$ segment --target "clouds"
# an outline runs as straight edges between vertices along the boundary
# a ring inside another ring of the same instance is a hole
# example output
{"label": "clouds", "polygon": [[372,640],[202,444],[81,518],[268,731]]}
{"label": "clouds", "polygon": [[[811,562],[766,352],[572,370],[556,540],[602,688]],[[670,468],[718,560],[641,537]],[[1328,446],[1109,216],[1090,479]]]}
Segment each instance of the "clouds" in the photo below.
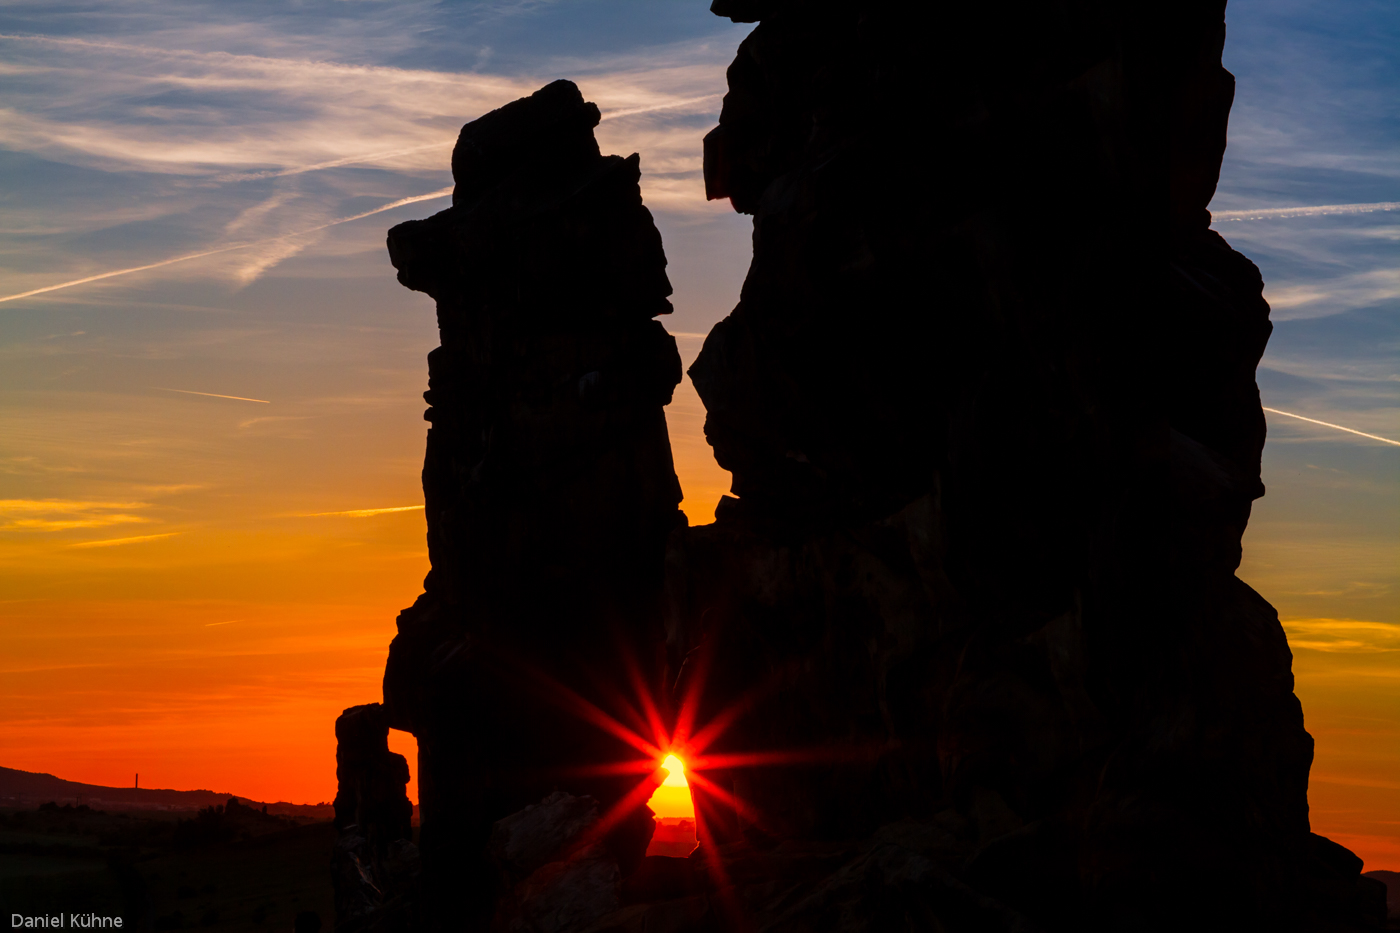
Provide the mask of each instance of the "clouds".
{"label": "clouds", "polygon": [[1334,653],[1400,653],[1400,625],[1352,619],[1325,619],[1296,619],[1283,621],[1283,626],[1288,636],[1290,647],[1296,650],[1310,650]]}
{"label": "clouds", "polygon": [[[718,112],[728,47],[695,39],[622,54],[540,60],[525,74],[484,74],[210,49],[208,30],[164,31],[165,42],[4,32],[0,46],[15,86],[0,114],[0,149],[83,176],[81,199],[71,183],[15,204],[12,234],[0,262],[10,267],[3,301],[141,272],[179,278],[214,278],[240,289],[321,243],[329,227],[410,203],[426,190],[441,189],[459,125],[567,73],[605,113],[598,135],[606,151],[643,152],[644,195],[652,208],[711,217],[728,207],[704,201],[698,143]],[[377,237],[342,237],[330,248],[382,249]],[[34,234],[42,230],[52,242],[39,262]],[[499,7],[492,16],[521,16],[529,7]],[[63,253],[72,257],[66,269],[43,268]],[[352,209],[367,199],[393,203],[367,211]],[[116,206],[134,195],[143,203]]]}
{"label": "clouds", "polygon": [[0,34],[1,50],[27,78],[0,116],[0,146],[59,161],[111,171],[146,171],[204,177],[215,184],[271,179],[353,165],[409,172],[440,172],[462,123],[523,95],[567,71],[602,109],[605,121],[659,113],[713,117],[724,92],[723,68],[731,54],[708,42],[683,43],[674,48],[590,61],[581,59],[544,63],[537,73],[511,76],[362,65],[205,51],[174,50],[110,41]]}
{"label": "clouds", "polygon": [[[1400,349],[1400,233],[1395,212],[1400,205],[1400,69],[1394,50],[1400,40],[1400,12],[1391,5],[1355,0],[1325,3],[1308,0],[1231,0],[1224,64],[1236,74],[1237,86],[1220,186],[1211,205],[1215,229],[1261,268],[1274,327],[1258,376],[1265,407],[1391,439],[1400,437],[1394,361]],[[1365,525],[1365,514],[1386,514],[1386,495],[1395,496],[1392,447],[1270,413],[1264,480],[1271,492],[1256,508],[1255,521],[1286,523],[1304,538],[1317,535],[1298,520],[1316,521],[1312,502],[1329,501],[1333,512]],[[1328,469],[1350,477],[1347,494],[1317,489],[1308,466],[1324,459]],[[1363,488],[1373,491],[1365,505],[1349,500]]]}
{"label": "clouds", "polygon": [[[717,118],[726,68],[747,28],[707,14],[705,2],[336,2],[234,4],[201,0],[47,0],[4,4],[0,40],[0,169],[8,196],[0,233],[0,349],[0,470],[10,499],[0,505],[0,583],[32,604],[13,611],[0,652],[48,670],[58,653],[110,666],[109,692],[93,694],[91,673],[45,681],[34,737],[34,768],[67,772],[61,749],[148,747],[187,767],[170,785],[224,786],[231,767],[265,752],[269,735],[292,736],[265,771],[327,779],[335,712],[376,692],[395,612],[416,596],[426,565],[420,499],[424,354],[438,342],[431,299],[399,287],[383,250],[386,227],[445,207],[449,156],[460,124],[559,77],[573,78],[605,114],[597,134],[604,152],[641,154],[643,194],[665,236],[677,313],[667,321],[688,360],[711,325],[734,305],[749,256],[749,220],[703,198],[700,140]],[[1394,438],[1396,213],[1349,208],[1395,200],[1395,85],[1377,62],[1394,51],[1365,3],[1231,0],[1229,63],[1240,78],[1225,176],[1214,204],[1218,229],[1263,267],[1278,322],[1265,363],[1265,405]],[[1289,635],[1314,658],[1390,659],[1377,621],[1395,614],[1393,447],[1271,415],[1265,499],[1257,504],[1242,573],[1294,616]],[[727,483],[702,436],[703,406],[685,382],[667,416],[691,519],[703,522]],[[220,648],[210,668],[168,660],[173,631],[248,639],[244,662]],[[324,708],[289,702],[275,709],[275,729],[247,714],[276,684],[299,690],[325,665]],[[168,681],[179,683],[124,726],[108,708]],[[1336,20],[1336,30],[1294,29],[1289,18]],[[189,754],[215,738],[231,761]],[[356,656],[332,658],[335,640],[354,637]],[[246,782],[240,793],[301,794]],[[202,689],[216,698],[194,710],[188,698]],[[175,739],[167,720],[191,706]],[[64,648],[24,648],[47,637]],[[80,718],[91,731],[54,726]],[[140,640],[155,625],[157,651]]]}
{"label": "clouds", "polygon": [[152,522],[150,517],[130,514],[131,511],[150,508],[150,503],[127,501],[90,501],[55,499],[0,499],[0,531],[56,532],[107,527],[116,525]]}
{"label": "clouds", "polygon": [[[407,205],[450,197],[453,188],[449,187],[425,194],[401,198],[384,205],[346,217],[339,218],[316,226],[255,240],[246,240],[125,269],[113,270],[0,297],[0,302],[13,301],[115,277],[132,274],[236,251],[243,255],[235,267],[235,275],[245,286],[276,263],[305,249],[312,242],[307,239],[331,227],[355,221]],[[287,198],[279,195],[243,211],[225,227],[225,232],[242,231],[250,225],[263,220],[270,211],[286,202]]]}
{"label": "clouds", "polygon": [[[1230,122],[1230,162],[1240,170],[1220,207],[1279,207],[1299,204],[1395,200],[1395,182],[1400,179],[1400,100],[1394,92],[1400,81],[1400,63],[1393,52],[1400,46],[1400,17],[1392,4],[1363,0],[1324,3],[1305,0],[1235,0],[1226,11],[1229,34],[1225,49],[1225,65],[1238,76],[1237,95]],[[1291,200],[1299,185],[1330,189],[1322,199]]]}
{"label": "clouds", "polygon": [[1394,769],[1395,685],[1400,683],[1400,576],[1395,558],[1400,542],[1397,446],[1301,420],[1298,416],[1391,440],[1400,439],[1400,403],[1395,363],[1400,347],[1400,233],[1395,212],[1400,191],[1400,8],[1367,0],[1230,0],[1225,64],[1238,78],[1221,183],[1211,206],[1215,229],[1261,268],[1275,326],[1257,376],[1269,426],[1262,467],[1267,494],[1253,505],[1238,575],[1278,608],[1293,652],[1297,689],[1318,747],[1310,798],[1315,829],[1368,852],[1378,851],[1376,814],[1394,814],[1393,798],[1357,804],[1358,787],[1380,787]]}
{"label": "clouds", "polygon": [[144,171],[230,178],[229,169],[252,169],[241,178],[271,177],[346,164],[368,164],[404,171],[441,169],[443,151],[449,150],[463,116],[476,115],[531,91],[530,80],[220,52],[157,48],[138,44],[83,39],[9,35],[0,39],[0,47],[10,61],[29,66],[22,91],[12,95],[0,126],[0,146],[60,161],[111,171]]}
{"label": "clouds", "polygon": [[1400,266],[1392,268],[1373,269],[1334,278],[1309,281],[1305,283],[1280,285],[1267,288],[1265,296],[1274,312],[1273,320],[1289,320],[1335,314],[1354,309],[1374,306],[1400,298]]}
{"label": "clouds", "polygon": [[[703,199],[699,141],[717,118],[727,64],[747,28],[709,15],[705,3],[309,1],[248,4],[154,0],[16,1],[0,8],[1,164],[7,207],[0,219],[0,297],[34,293],[0,303],[0,474],[12,507],[0,513],[0,586],[9,601],[0,652],[28,672],[22,696],[5,696],[7,763],[82,777],[81,760],[116,761],[140,748],[143,779],[163,756],[186,770],[167,772],[167,786],[238,785],[240,792],[316,800],[335,794],[326,726],[343,707],[375,693],[396,612],[415,598],[427,567],[420,488],[426,352],[438,343],[431,299],[400,287],[383,248],[386,227],[447,206],[450,152],[461,124],[559,77],[573,78],[605,114],[597,134],[605,153],[641,153],[644,196],[663,226],[680,330],[700,333],[733,305],[748,257],[748,220]],[[276,708],[272,728],[256,714],[273,688],[296,694]],[[195,675],[180,632],[188,629],[210,662]],[[690,445],[710,456],[693,418]],[[312,680],[323,695],[315,706],[304,693]],[[297,737],[269,752],[270,735]],[[289,773],[315,787],[287,786]]]}
{"label": "clouds", "polygon": [[[1275,324],[1260,379],[1266,405],[1387,437],[1400,437],[1400,417],[1395,398],[1394,359],[1400,345],[1394,322],[1400,314],[1400,235],[1394,214],[1400,189],[1400,12],[1393,5],[1365,0],[1231,0],[1224,62],[1237,76],[1237,88],[1220,187],[1211,206],[1216,229],[1261,267]],[[1270,458],[1287,445],[1326,442],[1326,430],[1288,426],[1271,417],[1271,450],[1266,450],[1266,483],[1272,487]]]}

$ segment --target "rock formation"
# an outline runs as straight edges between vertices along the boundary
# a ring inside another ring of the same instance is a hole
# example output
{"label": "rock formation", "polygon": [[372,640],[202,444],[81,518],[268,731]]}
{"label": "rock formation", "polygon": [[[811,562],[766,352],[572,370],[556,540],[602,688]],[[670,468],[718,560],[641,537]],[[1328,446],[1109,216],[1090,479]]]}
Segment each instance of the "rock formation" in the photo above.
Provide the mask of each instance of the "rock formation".
{"label": "rock formation", "polygon": [[[662,694],[664,646],[660,601],[666,536],[677,521],[680,495],[662,410],[681,376],[675,342],[653,317],[671,311],[662,241],[640,196],[638,157],[602,156],[592,134],[601,114],[569,81],[559,81],[464,126],[453,154],[454,206],[426,220],[403,223],[389,232],[389,251],[402,283],[435,298],[442,345],[429,354],[429,435],[423,477],[432,569],[418,602],[400,615],[384,681],[389,725],[415,733],[419,744],[422,841],[428,914],[443,922],[490,917],[504,884],[487,848],[495,821],[547,796],[568,774],[568,789],[609,811],[636,784],[635,777],[584,772],[637,753],[618,737],[585,724],[591,710],[616,711],[615,692]],[[643,807],[605,833],[623,868],[641,860],[654,824]]]}
{"label": "rock formation", "polygon": [[716,710],[744,694],[761,696],[717,748],[728,753],[844,743],[847,762],[734,772],[730,785],[771,827],[732,821],[727,839],[866,838],[896,820],[926,820],[923,854],[960,882],[1047,929],[1281,929],[1364,915],[1368,888],[1349,852],[1308,832],[1306,788],[1312,749],[1292,687],[1289,649],[1273,608],[1234,575],[1251,501],[1259,496],[1264,423],[1253,375],[1270,330],[1259,271],[1208,227],[1234,81],[1221,66],[1224,2],[1194,2],[1139,10],[1102,4],[924,7],[874,3],[718,2],[716,11],[760,24],[738,50],[719,127],[706,139],[706,188],[754,217],[756,253],[738,308],[712,331],[690,374],[707,408],[706,434],[735,483],[713,526],[684,532],[672,654],[710,651]]}
{"label": "rock formation", "polygon": [[412,842],[412,805],[405,794],[410,775],[406,758],[387,749],[389,727],[383,706],[376,703],[346,709],[336,721],[338,794],[334,803],[337,839],[332,858],[332,875],[338,928],[344,931],[407,931],[418,927],[418,874],[420,869],[418,849]]}
{"label": "rock formation", "polygon": [[[458,188],[450,211],[391,230],[390,251],[403,283],[435,296],[444,345],[430,355],[430,434],[424,476],[432,569],[422,598],[401,616],[384,684],[389,723],[419,736],[427,925],[494,914],[496,930],[571,930],[1364,930],[1384,921],[1384,892],[1347,849],[1309,832],[1306,792],[1312,748],[1293,689],[1289,648],[1273,608],[1234,575],[1251,502],[1259,496],[1264,422],[1253,374],[1271,329],[1258,270],[1208,227],[1234,83],[1222,66],[1223,0],[1135,6],[1097,2],[927,5],[862,0],[714,0],[715,13],[758,25],[738,49],[719,126],[704,140],[706,191],[754,217],[754,259],[737,308],[711,332],[690,374],[707,408],[706,436],[735,481],[712,526],[675,524],[676,489],[661,410],[678,378],[675,348],[652,317],[667,310],[661,244],[637,193],[637,160],[600,157],[590,131],[599,115],[564,81],[466,126],[452,160]],[[574,812],[610,811],[638,781],[595,766],[639,757],[617,734],[579,724],[583,709],[624,710],[618,695],[648,692],[701,761],[695,791],[700,848],[690,859],[642,859],[648,814],[594,831],[569,829]],[[504,843],[525,828],[558,851],[516,864]]]}

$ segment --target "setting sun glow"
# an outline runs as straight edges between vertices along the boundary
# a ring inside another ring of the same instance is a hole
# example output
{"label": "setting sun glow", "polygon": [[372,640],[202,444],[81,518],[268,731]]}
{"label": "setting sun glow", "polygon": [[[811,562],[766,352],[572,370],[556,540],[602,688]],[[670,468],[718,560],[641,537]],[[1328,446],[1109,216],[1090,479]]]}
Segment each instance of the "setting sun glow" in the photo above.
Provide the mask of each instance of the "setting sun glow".
{"label": "setting sun glow", "polygon": [[684,788],[688,786],[684,771],[685,767],[683,761],[673,754],[667,755],[661,765],[662,769],[669,771],[667,777],[662,786]]}
{"label": "setting sun glow", "polygon": [[669,773],[661,785],[657,787],[647,804],[657,817],[662,819],[683,818],[690,819],[694,817],[694,807],[685,773],[684,762],[674,754],[669,754],[659,766]]}

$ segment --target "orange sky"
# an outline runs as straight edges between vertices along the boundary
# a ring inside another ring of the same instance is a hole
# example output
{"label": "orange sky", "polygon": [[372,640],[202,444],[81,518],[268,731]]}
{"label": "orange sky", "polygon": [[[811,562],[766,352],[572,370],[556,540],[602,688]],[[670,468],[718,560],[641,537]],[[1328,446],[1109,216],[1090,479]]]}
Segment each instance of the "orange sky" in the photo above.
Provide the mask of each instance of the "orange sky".
{"label": "orange sky", "polygon": [[[225,503],[196,489],[160,489],[149,483],[146,499],[41,499],[0,501],[0,518],[18,515],[31,525],[0,531],[0,570],[5,584],[0,644],[4,680],[0,759],[4,766],[53,773],[71,780],[125,787],[139,771],[143,786],[228,791],[265,801],[326,802],[335,796],[333,720],[345,706],[380,700],[380,683],[396,614],[415,599],[428,567],[422,510],[373,512],[419,499],[416,458],[404,457],[401,474],[379,491],[325,490],[323,499],[296,512],[275,492],[245,489]],[[702,442],[700,404],[687,383],[669,413],[688,514],[708,521],[728,481]],[[234,400],[194,399],[184,414],[232,432],[249,412]],[[410,394],[398,411],[410,428],[403,442],[421,458],[421,407]],[[413,736],[393,731],[390,744],[416,767]],[[338,515],[336,506],[366,507],[366,515]],[[155,397],[151,407],[189,404]]]}

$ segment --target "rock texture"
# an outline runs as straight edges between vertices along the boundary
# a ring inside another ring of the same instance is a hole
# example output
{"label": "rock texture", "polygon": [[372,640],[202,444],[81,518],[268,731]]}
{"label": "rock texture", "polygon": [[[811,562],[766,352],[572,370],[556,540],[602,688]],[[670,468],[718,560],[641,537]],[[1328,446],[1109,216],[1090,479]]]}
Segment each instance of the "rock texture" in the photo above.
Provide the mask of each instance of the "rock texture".
{"label": "rock texture", "polygon": [[[1234,575],[1251,502],[1258,497],[1265,426],[1253,373],[1271,331],[1259,271],[1208,227],[1234,84],[1221,65],[1224,2],[913,4],[878,0],[715,0],[713,11],[757,26],[738,49],[719,125],[704,141],[706,191],[754,217],[754,259],[737,308],[711,332],[690,374],[707,408],[706,435],[734,484],[711,526],[676,524],[677,490],[661,411],[679,377],[675,346],[652,317],[669,309],[661,243],[638,194],[636,158],[601,157],[591,136],[599,112],[564,81],[465,126],[453,157],[454,207],[389,233],[399,280],[436,298],[443,345],[430,355],[430,431],[424,477],[432,570],[418,603],[401,615],[384,682],[388,723],[419,736],[426,927],[602,931],[1354,931],[1384,923],[1384,889],[1347,849],[1309,832],[1306,794],[1312,747],[1293,688],[1289,648],[1273,608]],[[629,692],[649,693],[693,758],[699,849],[689,858],[644,857],[650,814],[609,822],[615,803],[646,800],[647,780],[599,767],[644,757],[593,714]]]}
{"label": "rock texture", "polygon": [[[662,693],[663,632],[660,601],[666,536],[677,521],[680,496],[662,410],[681,376],[675,342],[653,317],[670,311],[663,244],[640,195],[638,157],[602,156],[592,134],[601,114],[570,82],[559,81],[464,126],[453,154],[454,206],[426,220],[403,223],[389,232],[389,252],[403,284],[435,298],[442,345],[429,354],[429,432],[423,476],[431,563],[423,597],[400,615],[384,680],[389,724],[418,736],[426,909],[436,923],[486,922],[503,890],[487,846],[495,822],[548,795],[562,781],[607,811],[634,787],[635,776],[580,774],[590,766],[637,755],[622,739],[584,724],[589,709],[615,710],[617,689]],[[625,868],[642,859],[653,825],[644,807],[611,829],[607,839]]]}

